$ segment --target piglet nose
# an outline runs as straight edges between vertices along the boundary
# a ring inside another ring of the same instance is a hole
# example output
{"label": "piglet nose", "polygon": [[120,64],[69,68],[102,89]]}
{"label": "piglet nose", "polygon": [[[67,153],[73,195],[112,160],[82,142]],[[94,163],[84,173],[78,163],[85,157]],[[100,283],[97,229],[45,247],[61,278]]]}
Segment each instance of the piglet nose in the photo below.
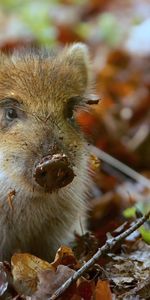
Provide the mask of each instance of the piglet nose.
{"label": "piglet nose", "polygon": [[35,180],[40,186],[44,187],[45,191],[50,192],[52,192],[58,189],[66,186],[70,183],[71,183],[74,177],[75,176],[73,171],[69,164],[69,162],[65,154],[55,154],[53,155],[49,155],[42,158],[40,162],[36,165],[33,176],[34,176]]}

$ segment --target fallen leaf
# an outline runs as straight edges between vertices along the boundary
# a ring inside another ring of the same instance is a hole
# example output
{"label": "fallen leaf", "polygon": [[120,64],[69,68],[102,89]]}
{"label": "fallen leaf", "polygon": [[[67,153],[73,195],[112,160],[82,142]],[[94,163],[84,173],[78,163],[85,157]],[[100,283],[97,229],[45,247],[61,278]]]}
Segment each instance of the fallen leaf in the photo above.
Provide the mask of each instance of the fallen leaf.
{"label": "fallen leaf", "polygon": [[98,300],[112,300],[112,294],[110,289],[109,282],[106,280],[98,280],[95,291],[95,298],[93,299]]}
{"label": "fallen leaf", "polygon": [[[62,265],[58,265],[57,269],[55,272],[52,268],[51,270],[40,271],[38,275],[38,281],[37,290],[33,296],[33,298],[42,300],[46,299],[52,295],[59,287],[63,285],[66,280],[72,276],[75,272],[75,271],[66,266]],[[76,284],[75,282],[65,293],[65,297],[67,298],[62,298],[69,300],[73,295],[75,290]],[[66,295],[67,293],[67,297]]]}
{"label": "fallen leaf", "polygon": [[37,257],[27,253],[17,253],[12,256],[11,262],[13,279],[14,286],[19,293],[24,293],[25,295],[29,295],[33,294],[36,290],[37,286],[37,282],[38,278],[37,277],[37,273],[40,271],[49,269],[50,270],[54,270],[53,266],[47,262]]}
{"label": "fallen leaf", "polygon": [[78,292],[81,297],[81,299],[87,300],[91,300],[92,298],[93,293],[95,286],[95,285],[94,281],[86,280],[82,278],[82,281],[80,278],[80,282],[78,288]]}
{"label": "fallen leaf", "polygon": [[77,263],[76,259],[73,252],[71,248],[68,247],[63,245],[63,246],[60,247],[56,253],[55,259],[53,260],[55,261],[50,264],[56,269],[61,263],[61,265],[65,265],[69,266],[76,265]]}

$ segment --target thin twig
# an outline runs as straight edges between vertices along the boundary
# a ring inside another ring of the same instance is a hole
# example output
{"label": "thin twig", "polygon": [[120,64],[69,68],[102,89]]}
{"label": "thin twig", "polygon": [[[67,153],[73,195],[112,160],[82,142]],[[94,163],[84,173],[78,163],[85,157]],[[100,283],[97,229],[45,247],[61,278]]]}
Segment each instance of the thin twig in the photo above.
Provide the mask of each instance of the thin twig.
{"label": "thin twig", "polygon": [[69,286],[78,279],[90,268],[98,261],[101,256],[109,252],[112,248],[118,244],[142,225],[143,225],[146,220],[150,217],[150,210],[146,215],[142,217],[134,223],[131,227],[121,234],[116,237],[112,238],[107,240],[104,246],[101,247],[92,258],[83,265],[78,271],[74,273],[72,277],[71,277],[58,289],[56,291],[49,299],[50,300],[55,300],[66,291]]}

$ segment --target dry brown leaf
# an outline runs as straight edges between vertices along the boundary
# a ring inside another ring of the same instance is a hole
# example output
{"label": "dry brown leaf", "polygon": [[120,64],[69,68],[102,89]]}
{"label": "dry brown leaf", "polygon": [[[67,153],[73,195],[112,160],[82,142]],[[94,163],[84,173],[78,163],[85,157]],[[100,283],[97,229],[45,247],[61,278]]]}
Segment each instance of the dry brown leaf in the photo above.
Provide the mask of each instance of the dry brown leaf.
{"label": "dry brown leaf", "polygon": [[37,257],[27,253],[17,253],[12,256],[11,262],[13,279],[16,290],[20,293],[24,293],[25,295],[29,295],[33,294],[36,290],[37,286],[37,274],[39,271],[46,270],[54,270],[53,266],[47,262]]}
{"label": "dry brown leaf", "polygon": [[53,263],[51,265],[56,269],[60,264],[63,265],[76,265],[77,262],[73,252],[72,249],[64,245],[60,247],[57,252]]}
{"label": "dry brown leaf", "polygon": [[[52,270],[47,270],[39,272],[38,277],[38,281],[37,290],[35,294],[33,295],[33,299],[39,300],[43,299],[42,300],[46,299],[52,295],[59,287],[63,285],[66,280],[72,276],[75,272],[75,271],[66,266],[62,265],[59,265],[56,271]],[[62,296],[63,299],[67,299],[69,300],[73,295],[75,290],[76,284],[75,282],[74,284],[66,291],[65,296],[67,292],[67,294],[66,298]]]}
{"label": "dry brown leaf", "polygon": [[150,270],[150,246],[146,244],[139,239],[133,244],[126,242],[126,247],[123,248],[127,251],[123,252],[119,255],[109,254],[113,260],[107,264],[106,269],[111,279],[111,287],[115,293],[119,291],[120,294],[132,293],[136,292],[136,295],[140,295],[140,291],[146,293],[149,286]]}
{"label": "dry brown leaf", "polygon": [[144,281],[137,285],[136,286],[136,287],[127,292],[126,293],[119,296],[118,299],[129,300],[129,299],[133,300],[144,299],[149,299],[150,291],[150,278],[148,278],[148,279]]}
{"label": "dry brown leaf", "polygon": [[96,156],[92,154],[91,156],[90,154],[90,164],[91,170],[93,170],[95,172],[100,169],[100,161]]}
{"label": "dry brown leaf", "polygon": [[95,291],[95,298],[93,299],[98,300],[112,300],[112,294],[110,289],[109,282],[106,280],[98,280]]}
{"label": "dry brown leaf", "polygon": [[82,277],[77,281],[78,289],[78,294],[80,295],[81,299],[88,300],[94,299],[93,298],[93,293],[95,288],[95,284],[94,280],[87,280],[83,277]]}

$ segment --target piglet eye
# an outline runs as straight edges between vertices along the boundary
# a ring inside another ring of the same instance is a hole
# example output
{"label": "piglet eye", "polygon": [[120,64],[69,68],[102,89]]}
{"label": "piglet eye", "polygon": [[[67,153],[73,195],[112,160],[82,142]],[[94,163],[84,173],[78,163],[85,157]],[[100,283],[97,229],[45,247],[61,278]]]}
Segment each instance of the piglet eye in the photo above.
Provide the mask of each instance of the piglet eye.
{"label": "piglet eye", "polygon": [[5,117],[7,120],[8,121],[12,121],[18,117],[16,109],[12,108],[6,108],[5,111]]}
{"label": "piglet eye", "polygon": [[64,115],[67,120],[72,122],[73,120],[74,122],[74,112],[77,106],[79,106],[79,104],[81,100],[82,99],[78,96],[70,98],[64,110]]}
{"label": "piglet eye", "polygon": [[69,120],[73,119],[75,105],[76,103],[73,98],[67,105],[65,109],[65,117]]}

